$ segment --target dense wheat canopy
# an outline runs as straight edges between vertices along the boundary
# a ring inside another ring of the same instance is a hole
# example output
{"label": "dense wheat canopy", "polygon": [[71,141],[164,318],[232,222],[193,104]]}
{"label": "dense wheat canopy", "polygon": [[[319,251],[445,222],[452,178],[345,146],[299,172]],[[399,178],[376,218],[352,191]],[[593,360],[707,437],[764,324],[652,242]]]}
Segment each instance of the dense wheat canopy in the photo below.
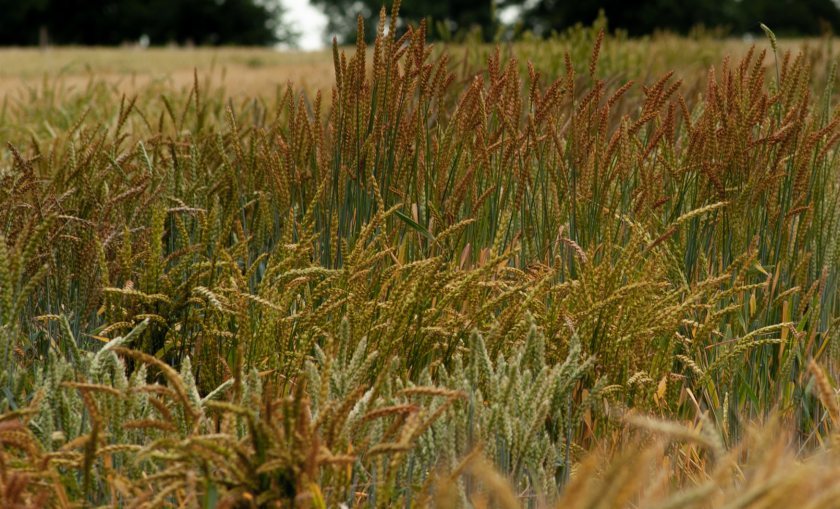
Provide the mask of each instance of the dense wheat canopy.
{"label": "dense wheat canopy", "polygon": [[[793,52],[768,30],[768,42],[715,55],[714,65],[688,63],[671,71],[645,66],[642,44],[606,34],[600,25],[572,30],[542,44],[432,48],[422,23],[400,35],[383,9],[373,47],[335,48],[332,90],[285,87],[273,98],[234,100],[196,75],[184,93],[154,87],[120,99],[106,83],[74,91],[45,87],[3,108],[5,150],[0,163],[0,507],[790,507],[832,507],[840,466],[833,446],[840,409],[833,383],[840,358],[840,228],[836,70],[827,40]],[[664,36],[650,44],[669,56],[681,43],[701,53],[700,42]]]}

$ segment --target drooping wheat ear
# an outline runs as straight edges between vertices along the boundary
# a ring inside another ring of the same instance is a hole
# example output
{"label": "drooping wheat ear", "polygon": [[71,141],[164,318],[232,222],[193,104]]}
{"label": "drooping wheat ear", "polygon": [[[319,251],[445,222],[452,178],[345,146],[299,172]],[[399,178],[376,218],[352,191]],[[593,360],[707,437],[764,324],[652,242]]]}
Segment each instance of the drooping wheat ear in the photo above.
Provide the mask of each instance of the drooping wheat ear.
{"label": "drooping wheat ear", "polygon": [[689,428],[681,424],[655,418],[642,416],[634,413],[630,413],[623,419],[629,424],[634,427],[644,429],[663,437],[680,441],[688,441],[693,442],[706,448],[718,458],[723,457],[724,453],[718,436],[712,435],[712,430],[704,428],[700,430]]}
{"label": "drooping wheat ear", "polygon": [[201,414],[200,410],[193,406],[192,401],[179,373],[167,364],[150,355],[140,352],[121,347],[116,347],[112,349],[115,353],[134,359],[139,362],[153,366],[159,370],[167,380],[178,397],[186,413],[194,418],[198,418]]}
{"label": "drooping wheat ear", "polygon": [[808,365],[808,369],[814,378],[815,383],[819,398],[823,405],[827,410],[832,424],[840,423],[840,404],[838,404],[837,395],[825,373],[815,360],[811,359]]}
{"label": "drooping wheat ear", "polygon": [[493,465],[484,459],[478,456],[473,456],[471,461],[467,468],[470,473],[480,482],[500,507],[507,509],[517,509],[522,507],[510,482],[510,480],[501,475]]}
{"label": "drooping wheat ear", "polygon": [[774,33],[768,26],[761,22],[760,27],[763,31],[767,37],[769,41],[774,52],[778,51],[777,50],[777,41],[776,37]]}

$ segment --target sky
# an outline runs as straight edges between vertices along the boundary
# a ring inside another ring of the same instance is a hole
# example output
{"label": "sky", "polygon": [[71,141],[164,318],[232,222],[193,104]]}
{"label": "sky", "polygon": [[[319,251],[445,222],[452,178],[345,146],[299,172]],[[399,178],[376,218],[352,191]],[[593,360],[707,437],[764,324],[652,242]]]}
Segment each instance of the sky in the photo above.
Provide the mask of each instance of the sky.
{"label": "sky", "polygon": [[326,16],[310,4],[309,0],[283,0],[286,10],[286,17],[290,24],[294,27],[301,33],[301,37],[299,41],[299,48],[305,50],[316,50],[324,47],[325,39],[325,31],[327,23]]}

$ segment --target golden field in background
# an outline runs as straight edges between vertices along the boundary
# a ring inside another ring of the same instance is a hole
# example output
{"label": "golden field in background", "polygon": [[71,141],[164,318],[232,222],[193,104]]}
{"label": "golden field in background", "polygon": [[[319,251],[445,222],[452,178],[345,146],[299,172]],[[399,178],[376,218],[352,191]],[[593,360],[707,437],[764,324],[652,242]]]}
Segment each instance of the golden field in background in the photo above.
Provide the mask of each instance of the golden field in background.
{"label": "golden field in background", "polygon": [[192,86],[195,69],[203,80],[209,77],[215,84],[223,84],[229,93],[236,96],[273,94],[278,86],[284,86],[289,82],[309,88],[330,88],[333,81],[332,57],[330,51],[314,52],[279,51],[259,48],[186,49],[180,48],[62,48],[34,49],[0,48],[0,94],[14,94],[33,87],[40,87],[45,79],[51,82],[60,81],[65,87],[83,87],[92,81],[105,81],[128,93],[152,86],[159,86],[177,90]]}
{"label": "golden field in background", "polygon": [[[209,80],[212,85],[221,86],[233,97],[268,96],[290,83],[297,89],[329,91],[335,82],[331,48],[310,52],[261,48],[146,48],[134,47],[112,48],[51,47],[46,49],[30,48],[0,48],[0,94],[14,96],[43,86],[45,82],[60,85],[69,90],[83,88],[92,82],[105,82],[128,94],[139,93],[150,88],[172,91],[188,89],[192,86],[196,70],[201,80]],[[665,35],[639,40],[625,40],[604,48],[605,58],[612,52],[619,56],[623,74],[653,77],[672,69],[681,77],[687,74],[702,73],[728,55],[735,60],[741,57],[756,41],[738,38],[717,39],[705,37],[693,39]],[[568,50],[587,52],[589,48],[572,40],[557,43],[521,42],[499,45],[524,60],[533,60],[539,69],[562,65],[562,53]],[[452,55],[455,65],[489,55],[494,45],[432,43],[436,51],[444,50]],[[780,50],[808,48],[828,54],[833,41],[825,39],[780,40]],[[772,54],[765,58],[770,63]]]}

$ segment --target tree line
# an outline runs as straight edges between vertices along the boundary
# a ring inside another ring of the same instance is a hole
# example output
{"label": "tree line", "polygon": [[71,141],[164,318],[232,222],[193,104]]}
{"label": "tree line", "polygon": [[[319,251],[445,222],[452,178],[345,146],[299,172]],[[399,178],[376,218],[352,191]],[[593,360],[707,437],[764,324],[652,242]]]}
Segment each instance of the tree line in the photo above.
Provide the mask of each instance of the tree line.
{"label": "tree line", "polygon": [[[840,32],[840,10],[834,0],[476,0],[450,0],[446,2],[430,2],[426,0],[403,0],[400,9],[401,17],[412,20],[427,19],[431,37],[480,30],[484,40],[493,40],[501,31],[498,13],[509,7],[516,10],[518,20],[514,28],[519,31],[530,31],[539,36],[546,36],[555,31],[561,31],[578,23],[592,24],[603,10],[611,27],[623,29],[633,36],[649,34],[659,29],[684,34],[699,26],[722,29],[732,34],[759,33],[759,24],[763,23],[771,27],[776,34],[797,36],[822,34],[826,31]],[[372,37],[383,0],[311,0],[328,14],[330,31],[346,43],[355,39],[356,15],[365,17],[367,37]]]}
{"label": "tree line", "polygon": [[244,45],[264,45],[293,40],[294,33],[282,22],[282,6],[279,0],[0,0],[0,45],[31,45],[47,43],[69,45],[117,45],[146,38],[151,44]]}
{"label": "tree line", "polygon": [[[414,21],[427,18],[430,37],[448,37],[458,33],[479,32],[484,40],[493,40],[503,33],[530,31],[539,36],[546,36],[579,23],[590,24],[604,10],[611,27],[624,29],[631,35],[644,35],[661,29],[684,34],[699,25],[724,28],[735,34],[757,31],[761,21],[781,35],[814,35],[827,31],[840,32],[840,10],[834,0],[449,0],[445,2],[422,0],[402,0],[400,13],[403,19]],[[0,0],[0,45],[69,44],[92,45],[116,45],[145,38],[152,44],[192,44],[268,45],[280,42],[294,42],[296,32],[284,22],[282,0]],[[352,42],[356,36],[356,16],[361,15],[366,21],[366,37],[372,38],[380,8],[386,0],[309,0],[328,15],[328,31],[342,42]],[[499,13],[506,9],[513,9],[517,19],[514,27],[501,27]]]}

